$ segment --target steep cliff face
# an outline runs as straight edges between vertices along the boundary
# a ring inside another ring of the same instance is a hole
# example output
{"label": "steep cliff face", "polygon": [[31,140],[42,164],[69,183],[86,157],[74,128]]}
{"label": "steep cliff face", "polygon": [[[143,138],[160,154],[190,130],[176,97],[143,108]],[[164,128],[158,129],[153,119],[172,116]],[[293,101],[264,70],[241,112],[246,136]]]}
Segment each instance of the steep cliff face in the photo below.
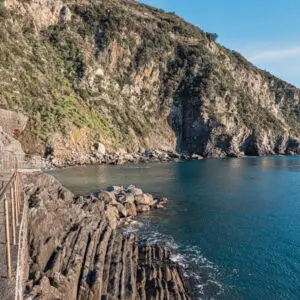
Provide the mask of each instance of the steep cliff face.
{"label": "steep cliff face", "polygon": [[[20,141],[27,145],[25,150],[31,152],[38,151],[42,153],[45,142],[52,144],[58,156],[60,152],[89,152],[95,142],[102,142],[109,151],[141,152],[150,149],[196,153],[209,157],[237,156],[241,155],[300,154],[299,143],[300,132],[299,119],[299,90],[267,73],[256,68],[240,55],[225,48],[216,43],[213,36],[185,22],[174,14],[146,6],[134,1],[54,1],[28,1],[6,0],[0,7],[1,28],[0,71],[3,75],[0,81],[0,103],[3,108],[20,108],[31,117]],[[29,139],[34,141],[35,147],[24,142]]]}

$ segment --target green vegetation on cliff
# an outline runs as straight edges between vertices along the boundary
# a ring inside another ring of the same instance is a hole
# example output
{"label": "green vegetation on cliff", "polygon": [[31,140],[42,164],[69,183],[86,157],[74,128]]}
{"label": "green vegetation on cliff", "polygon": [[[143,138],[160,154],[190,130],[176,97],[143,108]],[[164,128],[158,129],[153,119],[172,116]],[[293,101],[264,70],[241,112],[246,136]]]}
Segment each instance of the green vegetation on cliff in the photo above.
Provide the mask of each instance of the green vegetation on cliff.
{"label": "green vegetation on cliff", "polygon": [[[21,139],[32,139],[32,143],[25,150],[31,152],[43,152],[44,143],[52,143],[53,147],[63,147],[71,151],[80,135],[84,135],[87,150],[94,142],[99,140],[112,150],[123,148],[132,151],[153,148],[194,152],[209,156],[237,155],[241,153],[261,155],[288,152],[288,140],[296,141],[300,135],[299,90],[292,86],[255,67],[239,54],[215,43],[216,35],[204,32],[173,14],[132,1],[72,1],[64,5],[63,1],[53,0],[41,7],[31,1],[19,2],[8,0],[0,3],[0,104],[2,108],[22,111],[31,118]],[[66,143],[57,145],[53,136],[61,137]]]}

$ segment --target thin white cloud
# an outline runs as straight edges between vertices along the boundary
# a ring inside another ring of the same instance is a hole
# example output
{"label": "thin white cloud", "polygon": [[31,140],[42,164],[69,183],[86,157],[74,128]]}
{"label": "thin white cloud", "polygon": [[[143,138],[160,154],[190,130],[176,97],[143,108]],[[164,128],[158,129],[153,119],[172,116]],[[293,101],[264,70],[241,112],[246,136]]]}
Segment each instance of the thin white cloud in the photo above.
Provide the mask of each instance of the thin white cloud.
{"label": "thin white cloud", "polygon": [[244,40],[237,43],[231,45],[231,49],[236,49],[250,61],[255,65],[261,69],[266,70],[278,77],[300,88],[300,47],[298,42],[297,44],[285,43],[283,41],[265,42]]}
{"label": "thin white cloud", "polygon": [[262,61],[280,59],[284,59],[293,57],[298,56],[300,56],[300,47],[291,47],[293,48],[281,49],[277,49],[264,51],[256,53],[250,56],[250,60],[255,61]]}

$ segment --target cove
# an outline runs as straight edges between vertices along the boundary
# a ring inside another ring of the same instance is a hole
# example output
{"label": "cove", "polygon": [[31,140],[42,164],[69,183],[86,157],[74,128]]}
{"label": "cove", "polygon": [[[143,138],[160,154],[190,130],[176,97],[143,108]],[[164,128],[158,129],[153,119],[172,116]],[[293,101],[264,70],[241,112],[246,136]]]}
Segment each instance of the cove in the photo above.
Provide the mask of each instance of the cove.
{"label": "cove", "polygon": [[124,231],[133,231],[145,238],[167,244],[174,248],[174,259],[181,263],[192,285],[196,299],[300,299],[300,170],[300,157],[267,157],[266,158],[214,159],[176,163],[162,163],[116,166],[94,166],[63,169],[49,172],[76,194],[85,194],[112,185],[121,185],[134,184],[149,192],[167,196],[169,200],[167,208],[142,215],[135,224],[128,226]]}

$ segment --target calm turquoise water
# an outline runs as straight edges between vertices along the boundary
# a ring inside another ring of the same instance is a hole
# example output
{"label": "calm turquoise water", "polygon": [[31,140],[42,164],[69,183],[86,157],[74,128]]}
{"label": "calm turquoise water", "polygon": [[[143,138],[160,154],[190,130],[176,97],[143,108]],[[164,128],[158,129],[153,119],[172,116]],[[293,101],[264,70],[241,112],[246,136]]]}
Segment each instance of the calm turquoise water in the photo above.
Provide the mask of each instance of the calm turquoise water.
{"label": "calm turquoise water", "polygon": [[134,183],[148,192],[166,195],[169,199],[168,208],[144,215],[138,219],[138,223],[127,227],[125,231],[135,231],[154,241],[158,240],[171,246],[178,253],[172,257],[183,266],[186,275],[191,279],[196,299],[300,299],[300,158],[286,157],[276,157],[272,158],[256,158],[213,160],[180,163],[118,166],[85,167],[68,169],[51,172],[66,186],[76,193],[84,194],[113,184],[118,185]]}

